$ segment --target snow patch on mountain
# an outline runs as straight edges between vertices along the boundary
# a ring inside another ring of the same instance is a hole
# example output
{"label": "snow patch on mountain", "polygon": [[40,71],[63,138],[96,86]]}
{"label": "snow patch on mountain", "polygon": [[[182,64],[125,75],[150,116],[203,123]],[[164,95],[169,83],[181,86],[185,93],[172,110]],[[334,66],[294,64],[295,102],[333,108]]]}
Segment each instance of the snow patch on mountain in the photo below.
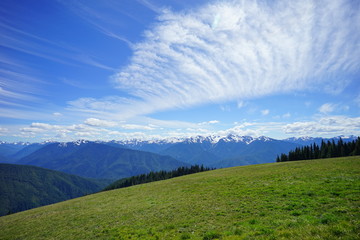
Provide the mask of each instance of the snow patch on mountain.
{"label": "snow patch on mountain", "polygon": [[213,145],[221,141],[224,142],[233,142],[238,143],[242,142],[246,144],[250,144],[255,141],[273,141],[274,139],[267,137],[263,136],[255,138],[250,136],[243,136],[231,134],[224,136],[215,135],[205,136],[199,136],[201,135],[191,137],[183,138],[174,138],[176,137],[161,139],[144,140],[134,139],[129,140],[111,141],[111,142],[120,144],[125,145],[129,145],[136,146],[146,144],[166,144],[187,143],[189,144],[194,143],[198,143],[200,144],[205,143],[209,143]]}

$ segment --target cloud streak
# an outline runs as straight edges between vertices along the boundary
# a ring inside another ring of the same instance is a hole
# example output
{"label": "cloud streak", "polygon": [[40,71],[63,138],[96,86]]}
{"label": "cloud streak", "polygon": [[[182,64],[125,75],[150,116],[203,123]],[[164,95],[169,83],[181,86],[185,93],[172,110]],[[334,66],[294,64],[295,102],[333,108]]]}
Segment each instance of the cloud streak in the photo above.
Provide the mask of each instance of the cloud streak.
{"label": "cloud streak", "polygon": [[[300,2],[278,1],[267,3],[261,1],[237,3],[233,1],[222,1],[188,12],[175,13],[167,10],[159,16],[157,24],[145,33],[145,41],[134,45],[134,53],[129,64],[120,70],[112,79],[119,90],[124,90],[137,99],[134,103],[141,114],[162,110],[216,102],[252,98],[297,91],[318,91],[321,84],[327,83],[328,93],[338,94],[348,85],[349,79],[337,79],[337,73],[357,73],[360,68],[360,50],[359,45],[360,20],[359,7],[347,0],[323,1],[313,1],[309,0]],[[143,105],[152,106],[150,110]],[[121,108],[126,113],[126,106]]]}
{"label": "cloud streak", "polygon": [[322,105],[321,105],[318,110],[319,110],[320,113],[326,114],[330,113],[334,111],[336,107],[336,105],[331,103],[326,103]]}

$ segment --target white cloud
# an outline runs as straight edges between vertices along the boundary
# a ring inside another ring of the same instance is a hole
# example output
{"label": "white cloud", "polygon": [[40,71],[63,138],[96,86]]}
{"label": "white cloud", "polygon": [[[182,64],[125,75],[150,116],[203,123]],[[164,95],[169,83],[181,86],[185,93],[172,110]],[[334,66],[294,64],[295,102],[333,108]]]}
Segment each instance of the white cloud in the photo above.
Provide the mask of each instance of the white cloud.
{"label": "white cloud", "polygon": [[9,129],[1,127],[0,128],[0,136],[3,135],[7,134],[9,131]]}
{"label": "white cloud", "polygon": [[243,136],[249,136],[258,137],[264,135],[262,130],[260,129],[254,129],[246,128],[246,126],[242,125],[238,126],[236,126],[232,128],[216,132],[217,135],[224,136],[231,134]]}
{"label": "white cloud", "polygon": [[320,113],[326,114],[330,113],[334,111],[337,105],[335,104],[330,103],[327,103],[323,104],[323,105],[318,108],[320,109],[318,109]]}
{"label": "white cloud", "polygon": [[314,121],[295,122],[287,125],[282,128],[286,134],[301,136],[325,136],[348,135],[360,135],[360,117],[354,118],[343,116],[331,116],[327,117],[324,117]]}
{"label": "white cloud", "polygon": [[212,120],[210,121],[198,123],[198,125],[206,125],[217,124],[221,122],[217,120],[216,120]]}
{"label": "white cloud", "polygon": [[54,112],[52,115],[56,117],[60,117],[64,115],[58,112]]}
{"label": "white cloud", "polygon": [[290,118],[291,116],[291,114],[289,113],[285,113],[287,114],[283,114],[282,117],[285,118]]}
{"label": "white cloud", "polygon": [[360,108],[360,93],[354,100],[354,101]]}
{"label": "white cloud", "polygon": [[50,130],[59,129],[62,128],[58,125],[53,125],[45,123],[41,123],[35,122],[30,125],[30,128],[34,129],[45,130]]}
{"label": "white cloud", "polygon": [[89,118],[85,120],[84,123],[90,126],[99,127],[113,127],[117,125],[117,123],[112,121],[102,120],[95,118]]}
{"label": "white cloud", "polygon": [[95,137],[93,136],[98,135],[101,133],[95,132],[77,132],[76,131],[75,136],[82,137]]}
{"label": "white cloud", "polygon": [[270,110],[268,109],[264,109],[266,110],[262,110],[261,113],[264,117],[265,116],[269,114],[270,112]]}
{"label": "white cloud", "polygon": [[[280,93],[309,90],[319,90],[321,85],[326,84],[328,93],[339,94],[349,83],[348,79],[337,78],[337,73],[355,73],[360,67],[359,56],[360,50],[357,46],[359,40],[360,20],[359,7],[346,0],[310,1],[278,1],[267,4],[245,1],[241,3],[226,1],[217,2],[192,11],[177,13],[166,11],[159,16],[157,24],[146,32],[144,41],[134,46],[134,53],[128,65],[121,69],[112,79],[118,88],[125,90],[134,97],[129,108],[125,103],[120,103],[123,111],[118,113],[125,115],[139,115],[172,108],[183,107],[211,102],[221,102],[238,99],[246,99]],[[131,112],[130,108],[138,110]]]}
{"label": "white cloud", "polygon": [[38,137],[42,137],[46,139],[59,139],[64,140],[77,139],[78,137],[93,136],[99,135],[102,132],[107,132],[107,129],[101,129],[91,126],[83,124],[63,125],[54,125],[46,123],[40,123],[36,122],[31,124],[27,127],[20,128],[20,136],[25,137],[32,137],[36,136]]}
{"label": "white cloud", "polygon": [[246,107],[246,102],[242,101],[238,101],[237,104],[237,108],[239,108],[239,109],[244,107],[245,105]]}
{"label": "white cloud", "polygon": [[231,111],[231,107],[227,105],[221,105],[220,107],[221,111],[226,112],[230,112]]}
{"label": "white cloud", "polygon": [[[39,99],[35,97],[28,94],[26,94],[14,91],[7,89],[4,88],[0,86],[0,99],[8,100],[9,99],[25,101],[35,101],[39,102]],[[1,81],[0,81],[1,84],[3,82]]]}
{"label": "white cloud", "polygon": [[146,125],[130,124],[124,124],[120,126],[122,127],[120,128],[131,130],[137,129],[140,130],[152,130],[156,129],[152,126]]}
{"label": "white cloud", "polygon": [[59,139],[66,139],[67,138],[67,134],[64,132],[60,132],[54,136],[56,137],[54,138]]}
{"label": "white cloud", "polygon": [[[12,135],[29,138],[33,137],[65,141],[75,140],[81,138],[85,138],[91,140],[98,140],[129,139],[136,138],[149,140],[154,139],[173,137],[187,137],[201,135],[205,136],[212,135],[224,136],[230,134],[253,136],[268,136],[278,138],[282,138],[286,135],[297,136],[316,136],[331,137],[341,135],[360,135],[360,117],[354,118],[343,116],[326,116],[314,120],[289,123],[281,122],[246,122],[248,121],[234,123],[235,126],[225,129],[217,125],[217,120],[205,122],[206,124],[179,122],[172,122],[150,119],[158,124],[155,125],[150,123],[144,124],[120,124],[115,127],[106,127],[92,126],[84,124],[64,125],[54,125],[43,123],[33,123],[28,126],[20,129],[20,134],[16,134],[12,131]],[[3,129],[8,136],[9,132],[2,128],[0,132],[0,135]],[[166,124],[165,128],[159,127]]]}

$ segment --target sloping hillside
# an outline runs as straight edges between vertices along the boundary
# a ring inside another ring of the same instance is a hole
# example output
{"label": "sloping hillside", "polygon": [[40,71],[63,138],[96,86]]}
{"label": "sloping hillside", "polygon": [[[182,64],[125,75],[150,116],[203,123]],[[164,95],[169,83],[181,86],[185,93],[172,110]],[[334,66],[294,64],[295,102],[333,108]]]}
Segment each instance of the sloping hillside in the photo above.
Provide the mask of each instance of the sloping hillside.
{"label": "sloping hillside", "polygon": [[10,164],[0,164],[0,216],[7,214],[25,210],[74,198],[99,191],[100,190],[110,182],[108,181],[98,181],[84,178],[38,167]]}
{"label": "sloping hillside", "polygon": [[36,143],[30,144],[22,149],[11,156],[14,159],[18,160],[38,150],[51,143],[45,142],[43,143]]}
{"label": "sloping hillside", "polygon": [[14,154],[22,149],[27,146],[25,144],[17,143],[11,143],[1,142],[0,140],[0,155],[5,156],[12,156],[10,155]]}
{"label": "sloping hillside", "polygon": [[346,158],[264,164],[216,170],[142,185],[95,194],[80,198],[7,216],[0,217],[0,239],[220,239],[359,239],[360,213],[360,156]]}
{"label": "sloping hillside", "polygon": [[104,144],[93,142],[86,142],[84,143],[56,143],[50,144],[21,159],[17,163],[21,164],[32,165],[60,171],[80,176],[92,178],[117,179],[128,177],[153,171],[166,170],[172,170],[181,166],[186,166],[188,165],[171,157],[158,155],[153,153],[145,152],[110,146]]}

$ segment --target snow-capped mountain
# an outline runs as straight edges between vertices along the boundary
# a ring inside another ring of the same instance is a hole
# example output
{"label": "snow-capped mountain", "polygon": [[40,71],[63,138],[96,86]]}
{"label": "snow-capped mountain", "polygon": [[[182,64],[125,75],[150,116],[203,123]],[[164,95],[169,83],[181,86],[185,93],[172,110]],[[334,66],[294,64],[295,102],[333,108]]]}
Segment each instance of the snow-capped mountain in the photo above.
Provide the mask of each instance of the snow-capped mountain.
{"label": "snow-capped mountain", "polygon": [[291,143],[277,140],[263,136],[259,137],[243,136],[231,134],[224,136],[215,135],[205,136],[198,136],[183,138],[176,138],[145,140],[136,139],[123,141],[113,141],[106,143],[112,145],[117,144],[123,147],[136,150],[147,151],[163,155],[168,155],[186,163],[193,164],[203,164],[209,166],[216,167],[233,166],[258,163],[269,162],[275,161],[276,155],[290,150],[300,145]]}
{"label": "snow-capped mountain", "polygon": [[173,138],[175,137],[170,138],[158,139],[146,140],[132,139],[128,140],[112,141],[110,142],[125,145],[130,145],[137,146],[135,145],[154,144],[161,144],[159,145],[165,144],[188,143],[208,143],[215,144],[221,141],[224,142],[235,142],[237,143],[242,142],[248,144],[254,141],[269,141],[276,140],[271,138],[263,136],[257,138],[249,136],[244,136],[229,134],[230,135],[223,136],[215,135],[203,136],[197,135],[199,136],[180,138]]}
{"label": "snow-capped mountain", "polygon": [[71,142],[58,142],[50,141],[39,143],[10,143],[0,142],[0,161],[14,162],[52,143],[56,144],[65,151],[69,151],[95,143],[102,144],[118,148],[128,149],[149,152],[172,157],[188,164],[202,164],[213,167],[226,167],[259,163],[274,162],[278,154],[287,153],[297,147],[315,143],[320,145],[323,140],[327,141],[330,140],[338,141],[341,137],[343,141],[352,141],[356,139],[356,136],[340,136],[328,139],[323,138],[303,137],[295,138],[295,137],[282,140],[278,140],[264,136],[259,137],[243,136],[231,134],[224,136],[215,135],[205,136],[198,136],[183,138],[173,138],[144,140],[138,139],[114,141],[91,141],[82,139]]}

